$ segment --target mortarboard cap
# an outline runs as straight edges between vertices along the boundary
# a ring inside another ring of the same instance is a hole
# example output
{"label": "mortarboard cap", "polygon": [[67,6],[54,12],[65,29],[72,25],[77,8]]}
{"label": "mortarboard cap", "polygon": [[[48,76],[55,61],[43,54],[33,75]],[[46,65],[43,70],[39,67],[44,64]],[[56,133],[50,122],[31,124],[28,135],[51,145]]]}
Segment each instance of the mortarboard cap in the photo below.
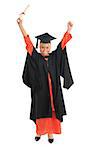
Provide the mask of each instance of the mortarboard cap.
{"label": "mortarboard cap", "polygon": [[56,39],[56,38],[47,33],[44,33],[44,34],[34,37],[37,38],[36,48],[38,48],[38,40],[39,40],[44,43],[50,43],[50,41]]}

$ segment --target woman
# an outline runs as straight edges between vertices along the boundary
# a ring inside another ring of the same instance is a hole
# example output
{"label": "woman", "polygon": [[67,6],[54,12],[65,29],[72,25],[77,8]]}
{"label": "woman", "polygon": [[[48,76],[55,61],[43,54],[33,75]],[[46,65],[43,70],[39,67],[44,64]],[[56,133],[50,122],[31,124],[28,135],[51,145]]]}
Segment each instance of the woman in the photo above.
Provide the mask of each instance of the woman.
{"label": "woman", "polygon": [[[56,117],[55,110],[55,106],[56,106],[54,102],[53,93],[52,81],[50,72],[48,70],[48,80],[50,99],[52,110],[52,117],[45,117],[37,118],[36,121],[36,132],[37,136],[36,134],[35,139],[37,142],[40,138],[42,134],[43,135],[47,133],[48,135],[48,140],[51,144],[54,141],[53,134],[61,134],[61,121]],[[48,62],[48,58],[50,53],[51,47],[51,40],[56,39],[47,33],[44,34],[40,35],[36,37],[36,38],[40,40],[40,51],[41,57],[42,55],[44,59]],[[23,20],[22,18],[18,18],[17,21],[18,24],[21,32],[24,38],[26,45],[27,52],[28,52],[31,57],[33,52],[34,50],[35,52],[34,48],[34,45],[31,40],[29,36],[25,30],[23,26]],[[72,37],[72,35],[70,33],[71,30],[73,25],[72,22],[69,21],[67,25],[67,30],[64,35],[61,41],[61,47],[62,51],[63,51],[67,43]],[[38,40],[37,42],[37,47],[38,45]],[[70,84],[73,84],[73,80],[72,83]],[[23,12],[22,14],[24,14]],[[47,64],[48,66],[48,63]]]}

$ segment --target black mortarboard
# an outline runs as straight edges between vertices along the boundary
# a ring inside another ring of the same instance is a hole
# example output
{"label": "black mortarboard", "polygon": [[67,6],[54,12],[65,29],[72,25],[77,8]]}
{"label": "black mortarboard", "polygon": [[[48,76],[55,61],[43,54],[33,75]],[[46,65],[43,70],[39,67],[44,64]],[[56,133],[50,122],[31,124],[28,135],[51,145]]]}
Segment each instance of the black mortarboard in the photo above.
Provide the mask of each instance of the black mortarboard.
{"label": "black mortarboard", "polygon": [[37,38],[36,48],[38,48],[38,40],[39,40],[44,43],[50,43],[50,41],[56,39],[56,38],[52,36],[47,33],[44,33],[44,34],[34,37]]}

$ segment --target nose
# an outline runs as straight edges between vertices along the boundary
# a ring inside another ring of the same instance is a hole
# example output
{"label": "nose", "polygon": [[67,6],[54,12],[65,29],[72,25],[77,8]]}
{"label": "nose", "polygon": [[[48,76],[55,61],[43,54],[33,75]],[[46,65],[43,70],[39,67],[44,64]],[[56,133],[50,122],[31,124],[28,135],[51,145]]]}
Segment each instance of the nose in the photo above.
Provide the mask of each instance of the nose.
{"label": "nose", "polygon": [[48,48],[44,48],[45,52],[47,49]]}
{"label": "nose", "polygon": [[47,52],[47,49],[45,47],[43,51],[46,52]]}

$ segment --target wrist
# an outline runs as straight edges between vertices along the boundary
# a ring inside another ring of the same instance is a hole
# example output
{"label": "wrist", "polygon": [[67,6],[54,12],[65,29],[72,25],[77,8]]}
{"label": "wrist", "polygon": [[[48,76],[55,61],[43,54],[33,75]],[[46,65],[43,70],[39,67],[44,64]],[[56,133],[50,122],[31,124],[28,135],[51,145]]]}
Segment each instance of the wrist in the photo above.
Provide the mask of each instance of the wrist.
{"label": "wrist", "polygon": [[70,33],[71,29],[70,31],[68,28],[67,33],[71,34]]}

